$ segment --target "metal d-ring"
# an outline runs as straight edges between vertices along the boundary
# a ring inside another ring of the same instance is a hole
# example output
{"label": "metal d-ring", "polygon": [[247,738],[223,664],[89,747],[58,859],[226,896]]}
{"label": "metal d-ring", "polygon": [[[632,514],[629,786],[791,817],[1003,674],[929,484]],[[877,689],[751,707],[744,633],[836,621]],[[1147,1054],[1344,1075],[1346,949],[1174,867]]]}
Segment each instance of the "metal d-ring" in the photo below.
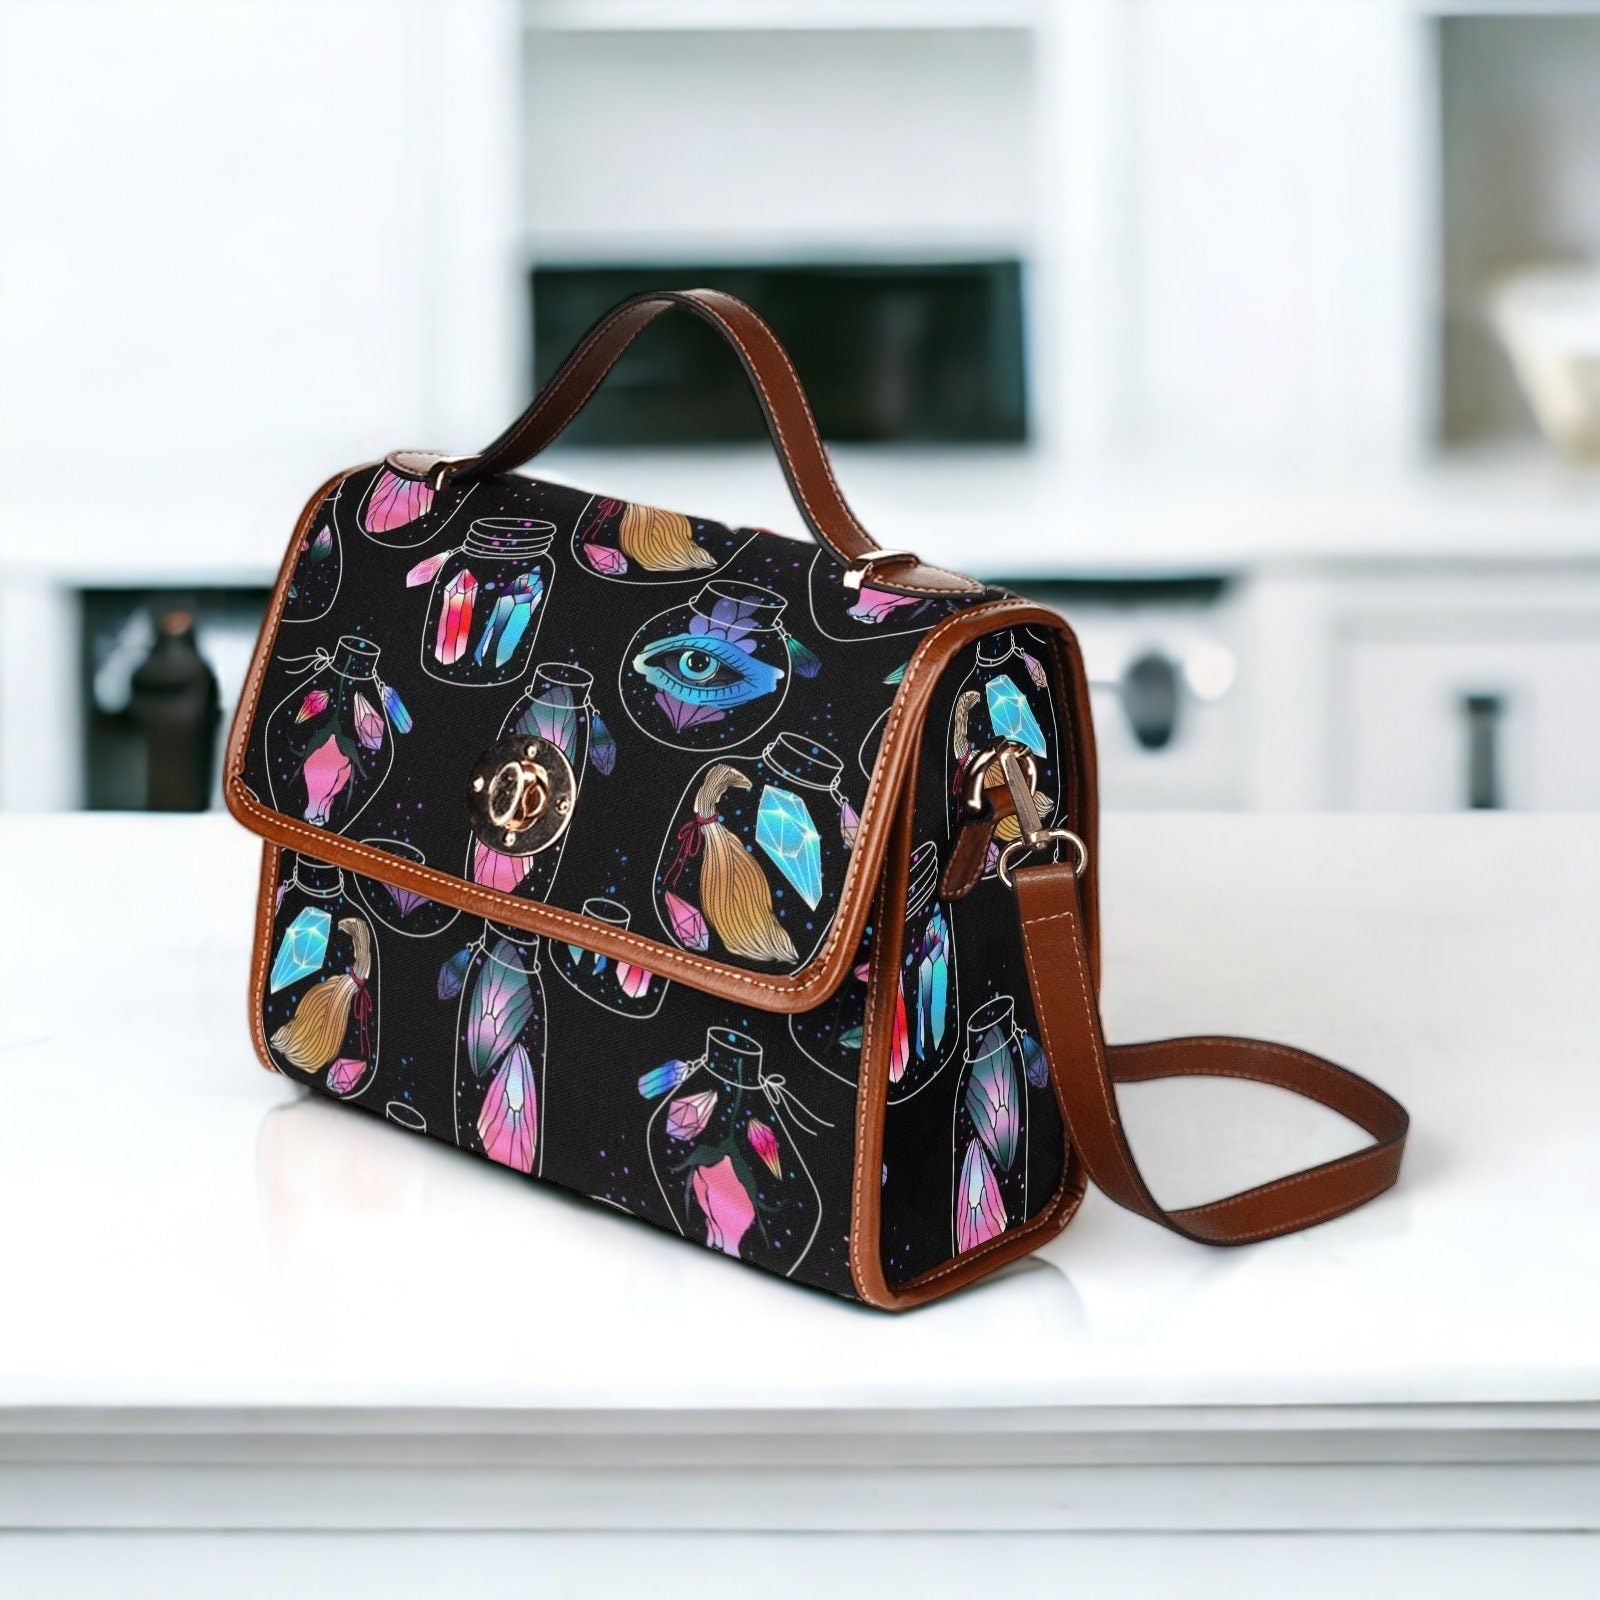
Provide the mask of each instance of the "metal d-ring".
{"label": "metal d-ring", "polygon": [[1011,871],[1012,858],[1019,852],[1030,853],[1052,842],[1069,842],[1077,853],[1073,876],[1081,878],[1088,864],[1088,852],[1086,844],[1075,832],[1062,828],[1042,829],[1030,837],[1016,840],[1007,845],[1000,855],[997,868],[999,879],[1008,890],[1014,887]]}

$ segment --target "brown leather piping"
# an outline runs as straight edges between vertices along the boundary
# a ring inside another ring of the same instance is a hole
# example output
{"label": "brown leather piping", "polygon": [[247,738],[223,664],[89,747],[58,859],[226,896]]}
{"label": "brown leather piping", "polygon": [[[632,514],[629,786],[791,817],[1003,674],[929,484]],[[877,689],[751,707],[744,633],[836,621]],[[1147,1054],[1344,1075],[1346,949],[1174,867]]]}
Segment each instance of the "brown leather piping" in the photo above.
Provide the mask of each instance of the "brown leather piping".
{"label": "brown leather piping", "polygon": [[250,972],[249,1025],[254,1048],[263,1067],[276,1074],[279,1070],[270,1053],[264,1031],[263,1000],[265,994],[270,946],[279,874],[279,851],[274,845],[263,843],[258,883],[258,895]]}
{"label": "brown leather piping", "polygon": [[[1406,1109],[1375,1084],[1310,1052],[1262,1040],[1212,1036],[1171,1039],[1108,1047],[1104,1040],[1093,986],[1090,982],[1077,884],[1070,862],[1024,866],[1015,875],[1017,907],[1039,1035],[1063,1109],[1068,1138],[1097,1186],[1121,1205],[1193,1241],[1213,1245],[1237,1245],[1297,1231],[1356,1208],[1394,1184],[1399,1174],[1409,1124]],[[1205,1204],[1169,1212],[1153,1198],[1126,1138],[1113,1085],[1176,1076],[1232,1077],[1271,1085],[1320,1103],[1361,1127],[1376,1141],[1363,1149]]]}
{"label": "brown leather piping", "polygon": [[[887,1103],[891,1017],[903,949],[905,892],[913,834],[918,758],[915,754],[898,805],[876,916],[872,966],[859,1075],[850,1246],[852,1277],[862,1301],[884,1310],[903,1311],[952,1292],[1037,1248],[1068,1225],[1083,1197],[1088,1179],[1075,1147],[1069,1144],[1060,1186],[1045,1206],[1028,1222],[897,1287],[889,1284],[882,1268],[882,1163]],[[1081,883],[1088,960],[1098,974],[1097,901],[1097,823],[1094,751],[1086,675],[1075,638],[1061,618],[1050,613],[1047,621],[1066,765],[1061,814],[1090,848],[1089,867]],[[1058,1074],[1052,1069],[1052,1082],[1065,1130],[1068,1110]]]}
{"label": "brown leather piping", "polygon": [[[439,482],[464,482],[515,470],[552,443],[572,421],[635,338],[664,311],[676,307],[692,313],[712,327],[735,352],[756,395],[774,447],[797,508],[820,543],[846,565],[880,550],[849,506],[834,475],[802,385],[786,350],[766,323],[749,305],[720,291],[698,288],[678,291],[653,291],[628,298],[606,312],[584,335],[567,359],[519,418],[476,457],[442,461],[436,470]],[[970,577],[914,561],[881,580],[889,588],[929,594],[973,593],[983,588]]]}
{"label": "brown leather piping", "polygon": [[861,826],[834,922],[819,952],[800,973],[770,976],[747,972],[549,905],[514,898],[282,815],[259,802],[243,781],[244,761],[265,674],[276,642],[286,592],[301,539],[323,498],[346,474],[321,486],[300,516],[284,560],[230,734],[223,786],[227,807],[240,822],[266,840],[363,875],[402,886],[459,909],[535,933],[564,939],[613,958],[625,960],[719,997],[773,1012],[794,1013],[806,1010],[839,986],[860,941],[899,788],[914,757],[928,700],[945,666],[964,645],[987,632],[1020,625],[1060,626],[1059,616],[1028,602],[1004,599],[973,605],[935,625],[918,645],[893,701],[861,812]]}

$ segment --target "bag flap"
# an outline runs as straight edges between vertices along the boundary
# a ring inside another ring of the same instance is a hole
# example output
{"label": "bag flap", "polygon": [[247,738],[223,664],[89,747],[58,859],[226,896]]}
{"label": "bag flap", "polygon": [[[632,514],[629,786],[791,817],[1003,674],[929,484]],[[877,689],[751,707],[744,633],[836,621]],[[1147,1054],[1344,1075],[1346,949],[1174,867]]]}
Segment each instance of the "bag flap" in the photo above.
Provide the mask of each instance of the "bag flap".
{"label": "bag flap", "polygon": [[736,529],[510,474],[436,493],[390,460],[330,480],[307,505],[285,558],[233,727],[223,788],[233,815],[264,839],[376,880],[402,923],[431,900],[559,940],[766,1010],[801,1011],[838,986],[863,937],[897,797],[908,779],[928,694],[954,650],[1029,606],[996,593],[845,585],[846,568],[828,551],[760,530]]}

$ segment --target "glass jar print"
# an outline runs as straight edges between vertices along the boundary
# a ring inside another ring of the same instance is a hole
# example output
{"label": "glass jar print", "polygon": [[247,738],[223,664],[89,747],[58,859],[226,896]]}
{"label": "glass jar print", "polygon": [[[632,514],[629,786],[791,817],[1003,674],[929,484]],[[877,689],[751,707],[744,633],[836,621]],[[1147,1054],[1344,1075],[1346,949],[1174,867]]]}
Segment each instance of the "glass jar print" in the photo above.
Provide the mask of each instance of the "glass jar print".
{"label": "glass jar print", "polygon": [[[455,922],[460,914],[458,910],[429,898],[412,888],[377,877],[352,874],[354,890],[374,918],[384,926],[405,937],[426,938],[441,932]],[[370,837],[362,840],[363,844],[419,866],[426,866],[424,852],[407,841],[384,837]]]}
{"label": "glass jar print", "polygon": [[[1017,629],[986,636],[978,642],[973,666],[957,692],[951,716],[946,758],[949,829],[952,837],[963,821],[962,796],[967,766],[973,755],[1000,741],[1014,741],[1031,753],[1037,764],[1036,802],[1041,820],[1049,821],[1061,796],[1058,731],[1054,704],[1043,656],[1046,647],[1027,629]],[[996,826],[984,875],[995,872],[1000,850],[1021,836],[1017,818],[1008,816]],[[1004,782],[997,764],[984,776],[987,788]]]}
{"label": "glass jar print", "polygon": [[953,1119],[952,1242],[956,1254],[969,1250],[1028,1219],[1028,1099],[1031,1092],[1048,1088],[1048,1070],[1039,1044],[1016,1025],[1013,998],[1002,994],[984,1003],[968,1018],[963,1069],[958,1079]]}
{"label": "glass jar print", "polygon": [[[591,701],[592,673],[567,663],[540,664],[524,691],[503,720],[500,735],[531,734],[550,741],[566,756],[574,777],[574,822],[588,766],[608,775],[614,769],[617,747]],[[468,845],[468,870],[473,881],[501,891],[543,900],[551,890],[571,825],[547,848],[525,856],[501,852],[474,835]]]}
{"label": "glass jar print", "polygon": [[620,582],[650,584],[702,580],[728,563],[754,536],[751,529],[733,530],[720,524],[610,498],[593,497],[576,523],[572,539],[573,554],[582,565],[599,576]]}
{"label": "glass jar print", "polygon": [[268,715],[263,734],[269,792],[273,807],[286,814],[298,814],[313,825],[342,833],[363,813],[388,776],[394,762],[393,735],[409,732],[412,718],[397,692],[377,675],[380,647],[356,635],[342,635],[335,648],[285,662],[301,679]]}
{"label": "glass jar print", "polygon": [[312,1081],[340,1098],[356,1098],[371,1087],[376,1078],[379,1038],[379,952],[373,928],[362,906],[350,895],[345,876],[338,868],[292,852],[282,852],[263,1013],[263,1029],[273,1061],[290,1076]]}
{"label": "glass jar print", "polygon": [[759,756],[708,762],[691,781],[675,811],[659,855],[655,881],[658,914],[663,927],[678,945],[703,952],[716,941],[722,951],[750,962],[792,968],[807,960],[831,925],[859,824],[859,815],[842,790],[843,764],[831,750],[796,734],[779,734]]}
{"label": "glass jar print", "polygon": [[888,1100],[892,1103],[909,1099],[934,1080],[953,1057],[960,1045],[959,992],[955,945],[949,922],[949,909],[938,895],[941,864],[939,848],[930,840],[916,846],[910,859],[909,882],[899,978],[891,1033]]}
{"label": "glass jar print", "polygon": [[540,970],[537,938],[487,921],[479,938],[445,962],[439,974],[438,990],[441,1001],[457,1000],[458,1012],[454,1075],[455,1138],[458,1145],[521,1172],[535,1175],[541,1170],[544,1152],[546,1005]]}
{"label": "glass jar print", "polygon": [[[552,967],[573,989],[602,1008],[632,1018],[648,1018],[658,1013],[670,983],[643,967],[571,944],[553,940],[548,947]],[[582,917],[626,931],[631,921],[628,909],[616,901],[594,896],[582,904]]]}
{"label": "glass jar print", "polygon": [[337,597],[341,583],[343,551],[338,529],[330,507],[329,513],[315,519],[301,538],[295,563],[286,593],[281,615],[285,623],[307,623],[319,620],[330,611]]}
{"label": "glass jar print", "polygon": [[433,555],[411,569],[405,582],[413,588],[432,580],[421,645],[423,671],[444,682],[471,687],[488,687],[512,682],[527,670],[554,577],[554,563],[548,552],[556,531],[553,523],[542,520],[496,517],[473,520],[460,547]]}
{"label": "glass jar print", "polygon": [[787,698],[791,670],[809,678],[820,668],[816,657],[784,629],[781,620],[787,601],[770,589],[731,580],[716,580],[705,585],[691,601],[658,614],[640,628],[625,650],[618,680],[623,705],[636,725],[658,743],[692,749],[727,748],[746,741],[771,721]]}
{"label": "glass jar print", "polygon": [[801,1146],[828,1125],[796,1099],[781,1076],[764,1072],[762,1047],[755,1038],[727,1027],[713,1027],[706,1033],[704,1053],[695,1060],[672,1060],[641,1075],[640,1095],[655,1103],[647,1124],[646,1144],[653,1176],[678,1231],[707,1246],[788,1276],[802,1263],[817,1238],[821,1212],[820,1194]]}

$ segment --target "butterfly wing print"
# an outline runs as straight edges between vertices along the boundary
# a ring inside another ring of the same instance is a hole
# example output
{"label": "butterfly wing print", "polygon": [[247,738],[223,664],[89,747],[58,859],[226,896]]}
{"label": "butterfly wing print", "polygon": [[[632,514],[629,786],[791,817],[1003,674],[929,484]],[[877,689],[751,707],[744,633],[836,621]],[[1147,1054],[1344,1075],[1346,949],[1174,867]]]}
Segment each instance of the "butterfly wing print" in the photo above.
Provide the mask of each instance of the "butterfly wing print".
{"label": "butterfly wing print", "polygon": [[475,486],[462,489],[451,487],[437,493],[420,477],[383,463],[365,474],[355,474],[340,486],[342,531],[349,532],[350,508],[354,508],[355,529],[367,540],[390,549],[409,549],[440,538],[477,493]]}
{"label": "butterfly wing print", "polygon": [[[456,1072],[456,1139],[459,1144],[480,1150],[491,1159],[526,1173],[539,1172],[543,1159],[543,1082],[545,1062],[545,1006],[533,945],[519,945],[488,928],[472,951],[461,983]],[[453,985],[455,968],[449,963],[441,970],[440,993],[443,998]]]}

